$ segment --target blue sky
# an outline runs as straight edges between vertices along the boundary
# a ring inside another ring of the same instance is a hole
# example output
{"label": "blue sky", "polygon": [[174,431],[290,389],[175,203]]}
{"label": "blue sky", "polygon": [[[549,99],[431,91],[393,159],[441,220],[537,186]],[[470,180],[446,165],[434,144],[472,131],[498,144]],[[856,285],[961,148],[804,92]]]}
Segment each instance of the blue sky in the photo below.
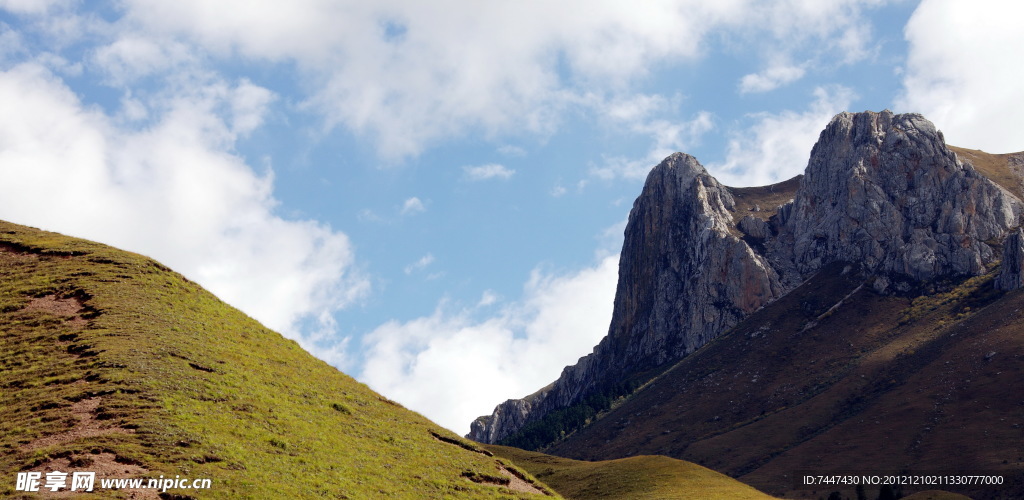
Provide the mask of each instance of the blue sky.
{"label": "blue sky", "polygon": [[1021,8],[1014,2],[811,1],[517,2],[184,1],[126,0],[111,2],[0,0],[0,168],[6,189],[0,200],[0,218],[117,245],[161,260],[330,363],[451,429],[465,433],[472,418],[545,385],[598,342],[608,329],[624,221],[649,169],[674,150],[693,154],[724,183],[741,187],[784,180],[801,172],[818,133],[837,111],[884,110],[925,113],[953,144],[999,153],[1023,150],[1021,90]]}

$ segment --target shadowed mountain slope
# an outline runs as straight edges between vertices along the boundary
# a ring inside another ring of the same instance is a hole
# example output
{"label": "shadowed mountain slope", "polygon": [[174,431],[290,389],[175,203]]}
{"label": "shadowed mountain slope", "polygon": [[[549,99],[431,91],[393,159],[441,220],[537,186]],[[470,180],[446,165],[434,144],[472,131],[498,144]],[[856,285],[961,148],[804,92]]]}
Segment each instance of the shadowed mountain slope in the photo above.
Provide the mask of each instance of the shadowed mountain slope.
{"label": "shadowed mountain slope", "polygon": [[961,282],[935,282],[929,294],[914,296],[882,295],[863,285],[863,279],[837,265],[827,268],[782,299],[750,316],[735,328],[683,360],[595,422],[548,449],[548,453],[593,461],[655,453],[689,460],[737,478],[760,489],[789,498],[816,498],[823,492],[793,490],[792,477],[795,471],[999,471],[1013,475],[1014,489],[992,491],[958,490],[977,498],[1021,498],[1024,449],[1024,328],[1019,321],[1024,295],[1020,290],[1003,294],[992,287],[993,273]]}
{"label": "shadowed mountain slope", "polygon": [[831,491],[799,491],[792,482],[795,471],[991,471],[1009,474],[1007,490],[957,489],[978,498],[1024,498],[1024,327],[1019,326],[1024,298],[1024,234],[1021,230],[1024,153],[997,155],[946,146],[942,133],[921,115],[881,112],[837,114],[820,134],[803,176],[772,186],[745,189],[722,186],[692,157],[678,152],[654,168],[633,207],[625,233],[614,312],[608,335],[555,382],[525,399],[508,401],[474,422],[469,438],[597,461],[658,454],[689,460],[736,477],[766,492],[798,498],[827,497]]}

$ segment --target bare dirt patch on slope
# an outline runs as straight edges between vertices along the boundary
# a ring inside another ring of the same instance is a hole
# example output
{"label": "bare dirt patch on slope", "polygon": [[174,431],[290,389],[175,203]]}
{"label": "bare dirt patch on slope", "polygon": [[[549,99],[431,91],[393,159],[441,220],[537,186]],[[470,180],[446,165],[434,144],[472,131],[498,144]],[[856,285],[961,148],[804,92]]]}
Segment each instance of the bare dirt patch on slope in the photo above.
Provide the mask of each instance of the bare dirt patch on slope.
{"label": "bare dirt patch on slope", "polygon": [[60,433],[42,437],[22,446],[21,451],[32,451],[54,445],[71,442],[81,438],[120,433],[125,434],[136,432],[133,430],[109,425],[98,419],[96,413],[103,398],[98,396],[76,402],[71,407],[72,415],[79,421],[70,429]]}

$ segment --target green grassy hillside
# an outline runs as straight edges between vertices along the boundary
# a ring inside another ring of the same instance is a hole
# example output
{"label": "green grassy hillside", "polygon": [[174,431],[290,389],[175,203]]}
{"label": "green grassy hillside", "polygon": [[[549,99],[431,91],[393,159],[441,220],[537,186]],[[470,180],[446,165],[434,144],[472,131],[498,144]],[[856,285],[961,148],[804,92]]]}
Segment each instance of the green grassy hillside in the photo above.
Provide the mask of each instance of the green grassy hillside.
{"label": "green grassy hillside", "polygon": [[514,448],[495,445],[483,445],[498,456],[505,457],[543,481],[568,499],[637,500],[653,499],[750,500],[769,500],[774,498],[732,478],[692,463],[661,456],[638,456],[615,460],[591,462],[573,460]]}
{"label": "green grassy hillside", "polygon": [[[533,498],[547,490],[523,472],[373,391],[305,352],[297,344],[264,327],[191,282],[149,258],[85,241],[0,222],[0,472],[0,496],[14,497],[16,471],[97,471],[99,477],[176,477],[213,479],[209,490],[171,490],[177,498]],[[94,497],[158,498],[153,490],[95,491]]]}

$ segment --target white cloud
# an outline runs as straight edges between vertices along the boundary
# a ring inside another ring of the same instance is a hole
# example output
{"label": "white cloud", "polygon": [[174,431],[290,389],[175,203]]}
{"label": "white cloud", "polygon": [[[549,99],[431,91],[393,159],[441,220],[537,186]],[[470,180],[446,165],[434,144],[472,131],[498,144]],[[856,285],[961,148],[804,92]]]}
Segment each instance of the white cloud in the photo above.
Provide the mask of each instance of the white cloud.
{"label": "white cloud", "polygon": [[759,73],[748,74],[741,78],[739,86],[739,90],[741,94],[766,92],[796,81],[804,76],[805,71],[802,67],[783,64],[772,66]]}
{"label": "white cloud", "polygon": [[422,270],[434,262],[435,258],[432,254],[428,253],[413,263],[408,265],[404,268],[404,272],[406,275],[410,275],[414,272]]}
{"label": "white cloud", "polygon": [[400,210],[400,215],[411,215],[423,212],[427,209],[424,204],[418,197],[412,197],[404,201],[402,208]]}
{"label": "white cloud", "polygon": [[630,116],[634,122],[627,125],[632,133],[650,136],[652,144],[647,154],[640,158],[629,158],[620,156],[605,158],[605,163],[591,169],[591,174],[599,178],[608,180],[617,178],[636,179],[644,179],[652,168],[669,155],[678,151],[684,151],[698,143],[703,135],[714,128],[713,116],[708,112],[703,111],[697,113],[692,119],[684,121],[676,121],[665,119],[646,119],[645,115]]}
{"label": "white cloud", "polygon": [[501,154],[507,156],[516,157],[520,157],[524,156],[528,153],[524,148],[512,145],[502,145],[496,150]]}
{"label": "white cloud", "polygon": [[496,178],[506,180],[512,177],[516,171],[508,168],[500,164],[487,164],[476,166],[464,166],[463,169],[467,178],[472,181],[486,180]]}
{"label": "white cloud", "polygon": [[[380,326],[365,338],[366,361],[360,378],[378,391],[456,432],[465,433],[473,418],[491,412],[495,405],[515,395],[524,396],[556,379],[564,366],[575,363],[579,357],[587,354],[606,333],[610,321],[616,283],[618,255],[604,257],[595,265],[570,274],[554,275],[535,270],[524,288],[524,297],[487,319],[475,320],[472,309],[447,310],[448,305],[443,301],[432,315],[405,322],[391,321]],[[497,298],[485,292],[478,306],[490,305]]]}
{"label": "white cloud", "polygon": [[783,0],[775,2],[754,2],[748,6],[747,22],[758,23],[773,35],[773,39],[764,39],[757,29],[744,31],[740,36],[752,37],[757,40],[749,40],[752,46],[763,51],[766,59],[775,60],[790,56],[797,52],[809,52],[814,59],[821,59],[831,64],[849,64],[867,57],[874,49],[869,46],[872,41],[870,24],[862,14],[863,10],[884,4],[891,0],[840,0],[825,2],[813,0]]}
{"label": "white cloud", "polygon": [[904,30],[909,47],[903,94],[895,103],[900,111],[921,112],[942,130],[951,144],[999,153],[1014,152],[1024,149],[1024,101],[1021,97],[1021,84],[1024,80],[1024,68],[1016,61],[1024,44],[1024,31],[1020,30],[1019,21],[1024,15],[1024,4],[991,0],[967,3],[954,0],[924,0],[918,7]]}
{"label": "white cloud", "polygon": [[[341,126],[361,136],[373,139],[381,156],[396,159],[417,155],[430,144],[472,133],[491,139],[506,134],[552,134],[566,110],[587,109],[590,94],[629,94],[632,84],[645,78],[653,65],[699,59],[709,33],[727,31],[727,39],[763,49],[766,60],[805,49],[827,54],[830,60],[857,60],[869,51],[867,25],[860,11],[883,0],[849,0],[830,2],[795,0],[768,3],[745,0],[719,1],[685,0],[632,4],[578,0],[553,3],[534,0],[511,3],[450,0],[439,4],[390,0],[376,2],[305,0],[274,2],[183,0],[171,3],[155,0],[129,0],[122,3],[121,38],[144,37],[161,48],[180,41],[197,47],[193,52],[223,58],[292,63],[307,90],[306,109],[323,115],[327,127]],[[783,82],[793,75],[769,75],[772,82]],[[154,59],[143,55],[144,66]]]}
{"label": "white cloud", "polygon": [[61,7],[71,5],[75,0],[0,0],[0,8],[12,12],[20,14],[40,14],[45,13],[55,7]]}
{"label": "white cloud", "polygon": [[195,65],[199,63],[189,46],[178,41],[153,39],[143,34],[128,33],[121,36],[109,44],[98,47],[91,56],[91,62],[104,72],[109,83],[118,86],[130,84],[141,78],[186,65]]}
{"label": "white cloud", "polygon": [[481,300],[477,303],[477,307],[484,307],[489,306],[495,303],[499,300],[499,296],[491,290],[485,290],[481,296]]}
{"label": "white cloud", "polygon": [[847,110],[855,96],[850,89],[840,86],[816,88],[814,92],[815,99],[808,109],[801,112],[789,110],[777,113],[761,113],[750,115],[756,121],[751,127],[734,132],[729,142],[725,162],[706,165],[710,173],[725,184],[733,186],[746,186],[765,185],[785,180],[801,173],[806,167],[810,152],[820,133],[835,114]]}
{"label": "white cloud", "polygon": [[557,198],[562,196],[567,193],[567,189],[561,185],[555,185],[550,192],[551,196]]}
{"label": "white cloud", "polygon": [[7,60],[25,51],[24,43],[21,34],[14,30],[4,23],[0,22],[0,64],[7,64]]}
{"label": "white cloud", "polygon": [[602,103],[603,113],[607,117],[617,121],[629,124],[643,124],[652,114],[656,114],[660,111],[677,109],[681,100],[681,96],[677,95],[671,98],[657,94],[644,94],[640,93],[613,99]]}
{"label": "white cloud", "polygon": [[275,99],[275,95],[267,89],[253,84],[248,79],[243,79],[234,90],[230,102],[231,115],[230,113],[231,128],[233,133],[240,136],[245,136],[262,125],[266,110]]}
{"label": "white cloud", "polygon": [[[353,269],[354,255],[347,236],[315,221],[286,220],[274,214],[273,175],[269,169],[260,176],[230,151],[238,134],[258,123],[261,105],[251,96],[262,93],[246,82],[235,85],[221,83],[164,101],[149,127],[138,131],[121,128],[115,120],[95,108],[84,106],[57,76],[37,64],[24,64],[0,73],[0,102],[5,102],[5,112],[0,115],[0,170],[7,193],[0,200],[0,218],[93,239],[151,256],[179,271],[263,323],[305,343],[328,340],[303,336],[299,324],[310,321],[329,331],[333,312],[359,298],[368,285]],[[217,113],[241,101],[242,121],[231,112]]]}

